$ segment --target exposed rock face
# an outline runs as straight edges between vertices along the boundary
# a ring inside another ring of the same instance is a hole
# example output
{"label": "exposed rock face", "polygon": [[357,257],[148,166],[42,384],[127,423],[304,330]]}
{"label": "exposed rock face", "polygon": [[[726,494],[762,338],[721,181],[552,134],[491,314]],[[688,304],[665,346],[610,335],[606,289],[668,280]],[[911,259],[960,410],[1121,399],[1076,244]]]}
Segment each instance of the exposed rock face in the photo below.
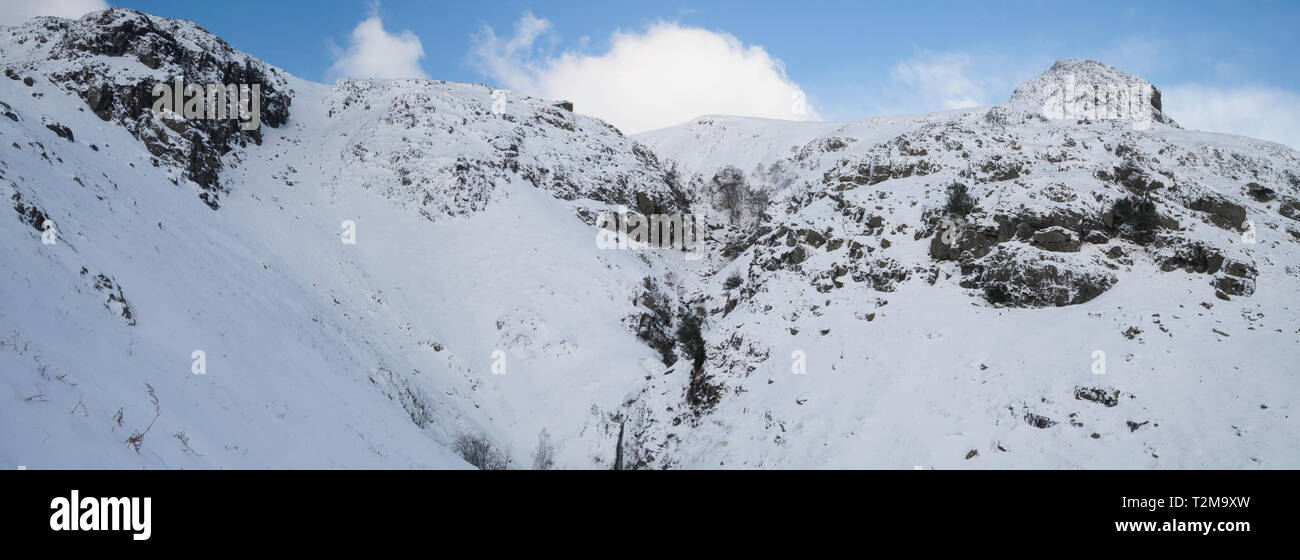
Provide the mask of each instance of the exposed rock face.
{"label": "exposed rock face", "polygon": [[44,232],[44,224],[48,218],[46,213],[34,203],[26,202],[20,193],[15,191],[12,196],[12,206],[21,221],[29,226],[38,232]]}
{"label": "exposed rock face", "polygon": [[1116,275],[1098,269],[1096,259],[1063,258],[1045,252],[999,245],[994,251],[982,258],[962,265],[963,287],[981,289],[986,300],[993,304],[1020,307],[1044,307],[1072,305],[1087,302],[1104,292],[1117,281]]}
{"label": "exposed rock face", "polygon": [[1075,388],[1074,395],[1075,399],[1088,401],[1103,405],[1107,407],[1116,407],[1119,403],[1120,390],[1108,387],[1100,387],[1080,386]]}
{"label": "exposed rock face", "polygon": [[1078,252],[1080,247],[1080,242],[1077,236],[1073,233],[1060,226],[1054,226],[1054,227],[1036,232],[1033,236],[1032,245],[1048,251],[1057,252]]}
{"label": "exposed rock face", "polygon": [[995,229],[994,230],[970,228],[953,235],[953,242],[945,243],[944,235],[938,234],[930,240],[929,254],[937,260],[965,260],[978,259],[986,255],[994,247],[1000,243],[1009,240],[1011,236],[1003,235],[1003,231]]}
{"label": "exposed rock face", "polygon": [[[360,178],[337,177],[339,188],[351,187],[351,181],[413,210],[433,222],[445,216],[467,216],[482,211],[505,184],[521,181],[582,207],[593,202],[625,207],[629,212],[644,214],[675,214],[688,212],[690,205],[675,175],[663,167],[655,154],[602,121],[560,110],[547,101],[475,85],[423,80],[372,81],[347,79],[338,82],[328,96],[327,119],[350,139],[341,157]],[[464,146],[452,160],[445,155],[446,146]],[[608,209],[591,209],[584,218],[594,226],[595,215]],[[499,101],[505,101],[497,112],[491,108]]]}
{"label": "exposed rock face", "polygon": [[1088,60],[1059,60],[1048,71],[1016,88],[1010,100],[989,110],[985,117],[988,122],[999,124],[1013,124],[1027,120],[1065,119],[1072,120],[1098,120],[1119,119],[1163,123],[1173,123],[1163,115],[1161,94],[1150,82],[1099,62]]}
{"label": "exposed rock face", "polygon": [[886,180],[928,175],[937,171],[938,167],[925,158],[927,151],[910,149],[910,142],[902,140],[899,145],[905,158],[900,161],[894,159],[895,152],[888,146],[881,146],[856,161],[846,160],[836,168],[827,172],[823,181],[839,183],[834,187],[838,190],[847,190],[863,186],[875,185]]}
{"label": "exposed rock face", "polygon": [[1218,277],[1213,281],[1217,295],[1223,294],[1237,296],[1251,296],[1255,291],[1256,286],[1255,281],[1258,274],[1256,268],[1253,264],[1237,261],[1228,261],[1222,270],[1225,274]]}
{"label": "exposed rock face", "polygon": [[1300,222],[1300,201],[1292,200],[1287,200],[1280,205],[1279,208],[1278,213],[1283,216]]}
{"label": "exposed rock face", "polygon": [[1246,211],[1244,207],[1217,196],[1204,196],[1191,203],[1190,208],[1197,211],[1207,213],[1209,221],[1219,227],[1226,229],[1236,229],[1242,225],[1246,218]]}
{"label": "exposed rock face", "polygon": [[1166,272],[1180,269],[1190,272],[1208,274],[1214,274],[1218,272],[1224,263],[1224,257],[1218,250],[1203,243],[1190,243],[1179,247],[1172,255],[1163,259],[1160,264],[1161,269]]}
{"label": "exposed rock face", "polygon": [[1257,183],[1251,182],[1245,186],[1246,193],[1258,202],[1267,202],[1273,200],[1276,196],[1276,191],[1270,188],[1264,186]]}
{"label": "exposed rock face", "polygon": [[1121,165],[1113,167],[1110,172],[1100,170],[1096,172],[1097,178],[1106,181],[1114,182],[1122,186],[1135,196],[1144,197],[1155,191],[1165,188],[1165,183],[1156,178],[1156,174],[1131,161],[1126,161]]}
{"label": "exposed rock face", "polygon": [[8,29],[16,43],[37,42],[44,56],[60,62],[56,65],[43,65],[51,82],[82,97],[89,109],[102,119],[123,125],[162,163],[183,170],[179,178],[191,180],[199,186],[201,199],[214,210],[220,207],[220,197],[229,191],[221,182],[224,157],[232,148],[261,143],[262,129],[242,130],[238,119],[209,119],[163,120],[153,115],[153,87],[157,82],[172,84],[175,77],[182,77],[186,84],[258,84],[260,88],[260,122],[274,128],[287,123],[292,96],[283,72],[239,51],[190,22],[166,19],[119,7],[89,14],[77,21],[41,17],[31,25]]}
{"label": "exposed rock face", "polygon": [[[1106,243],[1109,238],[1097,229],[1103,227],[1097,220],[1090,220],[1077,213],[1062,210],[1043,214],[1028,213],[1002,214],[950,233],[951,243],[945,243],[943,232],[939,232],[930,240],[929,253],[934,260],[957,260],[964,276],[963,286],[981,289],[986,301],[1000,305],[1035,307],[1068,305],[1088,301],[1108,289],[1117,279],[1111,274],[1083,274],[1080,270],[1088,265],[1078,264],[1079,270],[1072,270],[1070,261],[1048,257],[1046,262],[1037,262],[1037,255],[1047,253],[1078,253],[1083,245],[1081,231],[1095,242]],[[1028,256],[1019,264],[1021,254]]]}

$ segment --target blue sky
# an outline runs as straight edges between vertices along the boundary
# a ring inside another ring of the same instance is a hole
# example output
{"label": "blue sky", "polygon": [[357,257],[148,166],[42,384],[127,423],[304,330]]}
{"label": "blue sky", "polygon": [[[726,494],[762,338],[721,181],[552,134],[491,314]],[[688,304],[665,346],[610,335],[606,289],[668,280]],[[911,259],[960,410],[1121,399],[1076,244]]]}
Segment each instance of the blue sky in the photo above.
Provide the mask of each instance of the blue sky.
{"label": "blue sky", "polygon": [[[514,1],[314,0],[219,1],[111,0],[111,4],[194,21],[245,51],[310,80],[332,82],[337,76],[366,73],[366,64],[381,66],[395,60],[396,67],[375,69],[373,77],[418,73],[419,77],[484,83],[544,96],[577,98],[581,110],[617,112],[615,101],[647,96],[671,97],[690,94],[594,77],[616,75],[628,64],[639,64],[650,51],[677,49],[680,65],[720,64],[717,82],[701,81],[696,89],[708,99],[678,99],[673,107],[721,108],[768,117],[766,110],[738,97],[770,90],[783,99],[789,88],[806,95],[809,118],[846,120],[874,114],[934,111],[968,104],[987,105],[1003,101],[1015,86],[1063,58],[1092,58],[1146,78],[1165,91],[1169,113],[1181,122],[1300,144],[1296,106],[1300,106],[1300,1],[1086,2],[841,1],[759,2]],[[675,113],[656,120],[629,115],[599,114],[628,130],[674,122]],[[373,20],[371,55],[339,65],[367,37],[353,34],[364,20]],[[708,68],[688,69],[652,79],[659,83],[710,73]],[[773,72],[729,70],[748,64],[771,66]],[[730,47],[714,44],[706,33],[735,40]],[[623,57],[612,56],[610,48],[622,45]],[[695,62],[695,51],[710,60]],[[669,33],[683,28],[701,33]]]}

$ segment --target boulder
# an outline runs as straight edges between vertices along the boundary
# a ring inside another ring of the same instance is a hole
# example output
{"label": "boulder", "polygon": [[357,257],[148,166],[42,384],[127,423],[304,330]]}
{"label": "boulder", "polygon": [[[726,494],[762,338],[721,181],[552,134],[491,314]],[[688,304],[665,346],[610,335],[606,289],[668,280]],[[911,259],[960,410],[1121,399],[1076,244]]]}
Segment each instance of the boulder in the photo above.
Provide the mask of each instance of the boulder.
{"label": "boulder", "polygon": [[1089,301],[1108,290],[1118,279],[1095,258],[1091,261],[1075,256],[1064,258],[1035,248],[999,246],[984,258],[961,264],[961,270],[964,277],[961,283],[963,287],[981,289],[987,302],[997,305],[1033,308],[1073,305]]}
{"label": "boulder", "polygon": [[1279,214],[1290,219],[1300,221],[1300,202],[1293,200],[1288,200],[1280,205],[1279,210]]}
{"label": "boulder", "polygon": [[1190,208],[1197,211],[1208,213],[1209,222],[1221,228],[1237,230],[1245,220],[1246,214],[1244,207],[1217,196],[1205,196],[1191,203]]}
{"label": "boulder", "polygon": [[1056,226],[1051,228],[1039,231],[1033,234],[1031,244],[1048,251],[1057,252],[1076,252],[1080,250],[1080,241],[1075,234],[1059,226]]}
{"label": "boulder", "polygon": [[1276,194],[1274,190],[1254,182],[1246,184],[1245,190],[1247,195],[1259,202],[1267,202],[1272,200],[1275,198]]}

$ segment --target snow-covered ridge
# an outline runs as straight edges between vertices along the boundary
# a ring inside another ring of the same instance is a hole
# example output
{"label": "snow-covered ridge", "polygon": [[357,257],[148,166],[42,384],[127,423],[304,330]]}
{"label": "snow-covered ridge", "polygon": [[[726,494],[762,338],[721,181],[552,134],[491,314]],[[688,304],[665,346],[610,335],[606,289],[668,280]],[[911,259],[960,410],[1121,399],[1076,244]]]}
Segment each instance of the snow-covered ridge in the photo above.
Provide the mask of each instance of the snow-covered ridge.
{"label": "snow-covered ridge", "polygon": [[1004,123],[1035,119],[1099,120],[1121,119],[1145,126],[1152,122],[1174,124],[1163,114],[1161,92],[1146,80],[1102,63],[1090,60],[1060,60],[1041,75],[1022,84],[1015,89],[1009,100],[989,110],[986,118],[991,122]]}
{"label": "snow-covered ridge", "polygon": [[[1300,355],[1300,331],[1290,294],[1300,293],[1300,153],[1272,142],[1182,130],[1161,112],[1157,89],[1147,101],[1154,111],[1143,127],[1121,118],[1047,118],[1042,112],[1049,85],[1065,79],[1144,87],[1148,82],[1094,61],[1061,61],[993,109],[864,120],[835,126],[785,156],[770,150],[753,169],[754,146],[779,143],[809,128],[801,122],[746,128],[747,120],[710,117],[641,136],[667,160],[694,161],[704,149],[722,157],[691,164],[690,190],[706,192],[727,165],[742,169],[751,188],[770,191],[769,220],[757,230],[733,232],[746,248],[699,293],[711,314],[709,381],[722,396],[711,414],[727,425],[698,440],[747,437],[765,443],[713,455],[681,449],[680,461],[719,459],[730,465],[1124,466],[1129,467],[1295,465],[1300,451],[1288,437],[1289,416],[1268,412],[1295,405],[1296,390],[1286,365]],[[1158,223],[1150,230],[1134,230],[1115,209],[1123,199],[1150,201]],[[964,216],[947,209],[949,188],[959,183],[971,194],[973,210]]]}
{"label": "snow-covered ridge", "polygon": [[72,20],[46,16],[0,31],[0,42],[11,77],[20,74],[31,80],[37,77],[84,101],[84,107],[102,119],[122,125],[147,147],[151,155],[168,164],[172,180],[192,180],[202,200],[215,210],[220,207],[220,198],[230,191],[220,177],[229,150],[262,142],[262,129],[242,130],[238,120],[162,120],[153,115],[155,83],[172,84],[176,76],[191,84],[258,84],[260,88],[260,123],[273,128],[287,121],[293,95],[285,72],[237,50],[192,22],[163,18],[121,8],[111,8]]}
{"label": "snow-covered ridge", "polygon": [[616,205],[678,211],[684,210],[684,196],[653,153],[603,121],[573,113],[546,101],[477,85],[421,80],[384,81],[342,80],[330,92],[326,101],[331,136],[347,139],[340,152],[341,170],[331,184],[380,189],[387,198],[420,208],[420,213],[431,219],[440,215],[462,215],[482,210],[498,185],[516,177],[563,200]]}
{"label": "snow-covered ridge", "polygon": [[[0,341],[7,434],[0,461],[38,468],[60,466],[123,467],[439,467],[465,465],[448,450],[464,435],[490,442],[513,467],[527,466],[544,430],[554,435],[555,464],[577,468],[607,463],[628,395],[647,390],[653,352],[628,325],[649,264],[632,253],[598,253],[586,217],[612,205],[669,213],[683,206],[683,196],[654,154],[606,124],[540,100],[475,85],[422,81],[310,83],[232,49],[194,24],[113,8],[73,21],[47,17],[0,31],[0,130],[7,141],[0,158],[0,190],[15,212],[0,224],[8,243],[2,258],[11,288],[0,305]],[[263,84],[262,128],[245,132],[234,122],[163,120],[152,114],[152,84],[176,75],[194,83],[247,82]],[[508,375],[492,376],[499,350]]]}

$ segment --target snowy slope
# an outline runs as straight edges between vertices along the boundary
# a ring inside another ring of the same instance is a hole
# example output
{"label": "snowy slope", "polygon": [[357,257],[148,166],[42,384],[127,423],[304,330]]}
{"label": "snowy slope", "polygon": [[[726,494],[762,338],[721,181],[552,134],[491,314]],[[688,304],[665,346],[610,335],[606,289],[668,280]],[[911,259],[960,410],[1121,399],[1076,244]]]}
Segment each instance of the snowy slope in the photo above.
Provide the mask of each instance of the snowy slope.
{"label": "snowy slope", "polygon": [[[44,17],[0,33],[0,190],[14,212],[1,220],[0,463],[38,468],[469,467],[453,449],[462,435],[480,436],[508,455],[511,468],[529,468],[542,433],[550,434],[557,468],[609,468],[621,425],[628,466],[640,468],[781,467],[1295,467],[1300,456],[1293,420],[1300,283],[1300,154],[1273,143],[1182,130],[1161,114],[1143,131],[1117,120],[1057,121],[1033,116],[1044,88],[1025,86],[1003,107],[835,123],[800,123],[718,116],[628,138],[604,123],[540,100],[475,85],[419,80],[310,83],[236,50],[194,24],[114,8],[74,21]],[[265,85],[261,127],[249,132],[222,121],[163,121],[148,111],[149,87],[178,74],[198,83],[249,79]],[[644,213],[694,213],[708,217],[706,258],[696,261],[670,250],[597,249],[595,216],[621,207]],[[1138,192],[1155,200],[1164,222],[1155,233],[1137,235],[1108,213],[1114,201]],[[708,360],[698,373],[671,337],[685,313],[702,308]],[[955,180],[969,185],[978,209],[948,226],[944,189]],[[1093,63],[1062,61],[1037,83],[1068,73],[1136,83],[1139,79]],[[738,176],[753,208],[736,215],[726,206]],[[1241,243],[1241,216],[1256,223],[1259,244]],[[46,219],[57,225],[57,244],[42,243]],[[196,349],[206,356],[206,375],[191,373]],[[1106,354],[1106,374],[1093,374],[1098,349]],[[806,360],[806,374],[795,374],[793,354]]]}
{"label": "snowy slope", "polygon": [[[674,434],[680,463],[748,467],[1155,467],[1292,468],[1300,461],[1300,442],[1290,415],[1300,391],[1292,365],[1300,355],[1300,324],[1294,296],[1300,292],[1299,153],[1274,143],[1182,130],[1161,114],[1143,131],[1122,120],[1066,121],[1034,117],[1022,108],[1043,106],[1036,87],[1022,87],[1004,107],[895,120],[896,128],[866,118],[809,141],[796,155],[772,162],[788,172],[790,203],[771,208],[772,221],[752,237],[753,244],[698,292],[711,312],[708,333],[712,382],[724,396],[689,435]],[[1113,201],[1136,192],[1149,192],[1166,223],[1151,240],[1106,224]],[[697,126],[653,133],[665,159],[696,157]],[[965,220],[944,213],[945,188],[956,181],[968,185],[979,205]],[[1061,61],[1038,81],[1097,73],[1097,62]],[[710,137],[714,153],[743,152],[760,140]],[[1242,216],[1256,223],[1258,244],[1242,243]],[[726,291],[721,282],[735,272],[745,278],[742,286]],[[1272,190],[1271,201],[1252,197],[1250,183]],[[945,219],[952,219],[952,246],[942,242]],[[773,122],[771,138],[795,135]],[[793,373],[801,355],[807,374]],[[1105,66],[1105,76],[1127,75]]]}
{"label": "snowy slope", "polygon": [[809,121],[784,121],[753,117],[736,117],[711,115],[698,118],[682,125],[636,134],[637,140],[661,154],[672,154],[674,160],[686,173],[711,173],[722,167],[729,165],[747,171],[765,168],[775,162],[791,155],[813,139],[827,134],[840,127],[840,123]]}
{"label": "snowy slope", "polygon": [[[502,114],[492,113],[493,92],[481,86],[420,82],[313,84],[265,67],[292,97],[292,111],[282,126],[267,126],[220,158],[217,187],[197,184],[183,165],[168,165],[169,147],[149,143],[156,131],[171,130],[148,113],[113,106],[107,120],[96,115],[77,84],[51,82],[50,74],[83,73],[128,88],[132,81],[169,79],[166,61],[156,69],[135,58],[60,49],[66,35],[160,34],[184,48],[193,40],[216,42],[192,24],[115,9],[74,21],[43,18],[2,34],[3,61],[20,79],[0,80],[0,102],[14,117],[0,122],[8,150],[0,160],[0,181],[16,211],[4,222],[6,287],[0,314],[4,335],[4,462],[31,466],[280,467],[442,467],[465,464],[446,449],[461,433],[485,436],[526,467],[543,428],[553,435],[558,466],[585,467],[610,458],[610,422],[629,395],[642,390],[654,354],[624,325],[647,265],[633,254],[597,252],[594,232],[577,215],[580,209],[643,202],[672,207],[671,187],[651,154],[604,123],[508,93]],[[43,246],[40,227],[47,217],[58,225],[59,242]],[[206,352],[207,375],[191,374],[194,350]],[[506,375],[491,375],[495,350],[506,352]],[[355,224],[356,245],[341,243],[345,219]],[[132,432],[148,428],[139,453],[126,443]],[[69,142],[45,126],[54,123],[73,132]],[[145,383],[159,401],[156,414]]]}

